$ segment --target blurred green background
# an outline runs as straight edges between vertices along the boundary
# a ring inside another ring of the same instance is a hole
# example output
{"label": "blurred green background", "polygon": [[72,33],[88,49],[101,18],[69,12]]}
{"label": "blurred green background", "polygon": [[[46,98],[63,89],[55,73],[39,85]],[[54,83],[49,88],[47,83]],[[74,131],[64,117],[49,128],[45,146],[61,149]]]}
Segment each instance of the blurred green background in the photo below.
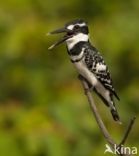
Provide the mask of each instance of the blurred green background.
{"label": "blurred green background", "polygon": [[139,1],[137,0],[82,0],[27,0],[8,0],[4,1],[0,0],[0,5],[0,156],[92,156],[103,156],[106,143],[92,115],[81,85],[77,78],[77,74],[73,66],[69,60],[64,44],[51,51],[47,50],[50,45],[57,40],[61,36],[46,36],[46,33],[62,26],[67,22],[73,19],[82,18],[89,22],[90,34],[92,42],[101,52],[110,68],[115,87],[121,99],[120,102],[116,101],[119,113],[124,125],[118,125],[113,121],[109,111],[95,95],[95,99],[100,113],[110,133],[117,142],[120,141],[129,120],[133,115],[137,116],[136,122],[128,139],[126,145],[139,147],[139,79]]}

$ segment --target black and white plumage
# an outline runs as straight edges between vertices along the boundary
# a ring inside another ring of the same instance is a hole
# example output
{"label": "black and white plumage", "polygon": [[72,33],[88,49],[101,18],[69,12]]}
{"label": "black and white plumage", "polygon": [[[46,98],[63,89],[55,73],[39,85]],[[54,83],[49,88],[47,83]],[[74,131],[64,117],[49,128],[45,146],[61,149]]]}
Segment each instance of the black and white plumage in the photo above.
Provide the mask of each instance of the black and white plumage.
{"label": "black and white plumage", "polygon": [[66,35],[61,40],[57,42],[48,49],[51,49],[62,42],[66,41],[67,48],[71,61],[77,70],[80,75],[87,81],[89,85],[97,94],[110,109],[114,120],[119,122],[120,124],[120,119],[114,103],[113,96],[115,96],[119,101],[119,98],[113,86],[111,76],[108,68],[103,58],[96,48],[92,46],[89,40],[89,32],[87,24],[82,20],[74,20],[74,21],[67,23],[63,29],[59,29],[50,33],[51,34],[66,32]]}

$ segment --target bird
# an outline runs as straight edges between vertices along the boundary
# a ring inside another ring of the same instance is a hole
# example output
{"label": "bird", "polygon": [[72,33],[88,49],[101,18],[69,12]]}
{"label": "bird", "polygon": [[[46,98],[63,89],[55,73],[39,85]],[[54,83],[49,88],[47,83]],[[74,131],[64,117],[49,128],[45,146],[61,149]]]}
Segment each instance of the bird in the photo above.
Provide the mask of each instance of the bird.
{"label": "bird", "polygon": [[55,34],[64,33],[63,37],[58,41],[53,44],[47,49],[51,50],[64,42],[66,42],[67,51],[71,61],[76,69],[78,73],[88,84],[90,89],[94,91],[101,99],[104,103],[109,108],[111,113],[114,120],[120,124],[121,124],[120,118],[117,110],[115,104],[114,97],[115,97],[119,100],[120,100],[113,86],[113,82],[108,67],[105,62],[102,56],[96,47],[91,43],[89,35],[89,30],[88,25],[86,21],[82,19],[75,19],[65,24],[63,28],[57,29],[53,31],[48,33],[47,35],[51,35]]}

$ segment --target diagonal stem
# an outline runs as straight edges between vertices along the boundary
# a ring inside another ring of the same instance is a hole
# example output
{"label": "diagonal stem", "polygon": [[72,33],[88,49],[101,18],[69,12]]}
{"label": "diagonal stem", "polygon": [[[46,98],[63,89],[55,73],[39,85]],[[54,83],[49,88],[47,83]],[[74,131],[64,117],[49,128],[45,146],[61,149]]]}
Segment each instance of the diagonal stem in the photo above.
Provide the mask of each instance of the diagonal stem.
{"label": "diagonal stem", "polygon": [[136,117],[133,117],[130,122],[124,135],[122,140],[119,145],[120,147],[120,145],[124,145],[127,139],[132,128],[135,121]]}

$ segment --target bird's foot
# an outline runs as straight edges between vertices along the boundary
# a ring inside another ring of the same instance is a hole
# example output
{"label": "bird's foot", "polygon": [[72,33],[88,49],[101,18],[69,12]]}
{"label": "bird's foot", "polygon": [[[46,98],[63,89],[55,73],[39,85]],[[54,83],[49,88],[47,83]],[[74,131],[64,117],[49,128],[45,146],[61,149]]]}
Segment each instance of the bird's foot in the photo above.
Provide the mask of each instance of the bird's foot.
{"label": "bird's foot", "polygon": [[79,73],[78,78],[78,79],[82,81],[83,80],[85,80],[85,78],[81,75]]}
{"label": "bird's foot", "polygon": [[94,89],[94,87],[92,86],[84,89],[85,90],[85,94],[89,93],[87,92],[92,92]]}

